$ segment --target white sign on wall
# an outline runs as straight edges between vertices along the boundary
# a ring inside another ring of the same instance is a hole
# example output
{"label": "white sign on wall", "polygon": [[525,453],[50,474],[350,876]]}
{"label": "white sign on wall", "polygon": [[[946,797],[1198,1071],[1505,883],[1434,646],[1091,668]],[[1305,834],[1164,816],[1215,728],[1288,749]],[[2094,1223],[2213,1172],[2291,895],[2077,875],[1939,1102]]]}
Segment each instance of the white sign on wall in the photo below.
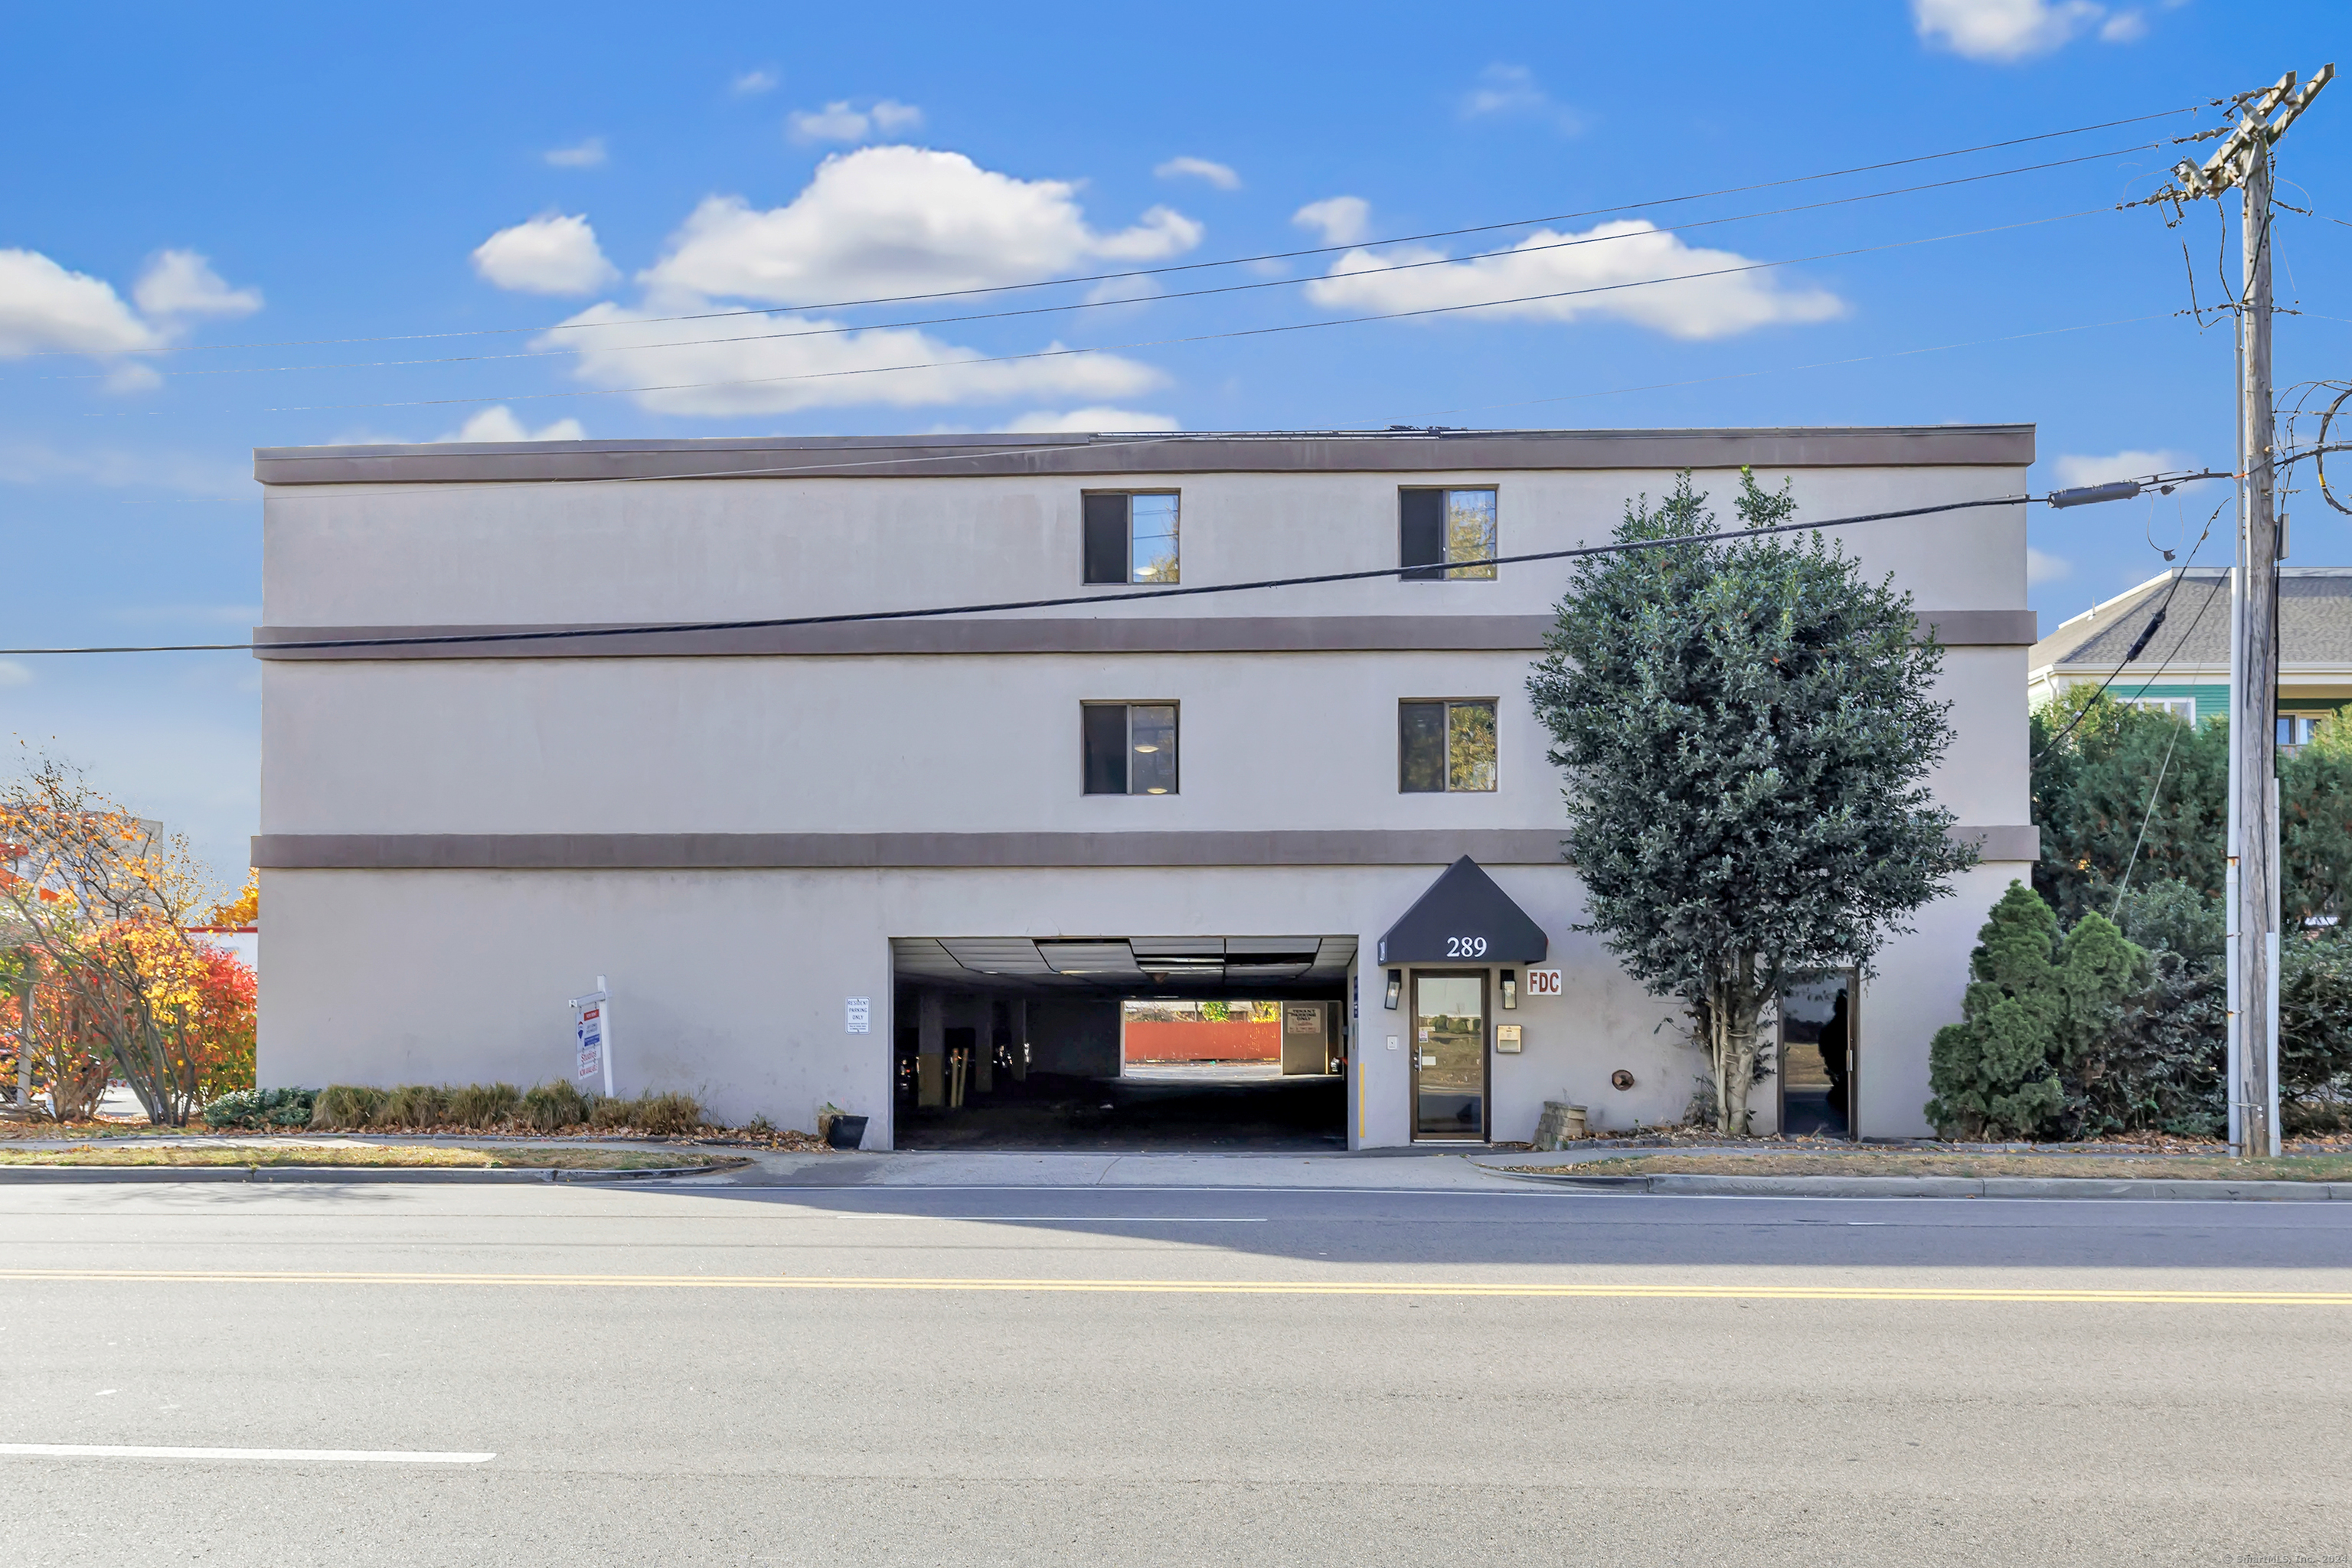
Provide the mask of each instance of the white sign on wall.
{"label": "white sign on wall", "polygon": [[1561,971],[1555,969],[1531,969],[1526,972],[1526,991],[1530,997],[1540,996],[1557,997],[1562,994],[1562,981]]}
{"label": "white sign on wall", "polygon": [[870,998],[854,995],[845,1000],[845,1033],[862,1035],[870,1033]]}

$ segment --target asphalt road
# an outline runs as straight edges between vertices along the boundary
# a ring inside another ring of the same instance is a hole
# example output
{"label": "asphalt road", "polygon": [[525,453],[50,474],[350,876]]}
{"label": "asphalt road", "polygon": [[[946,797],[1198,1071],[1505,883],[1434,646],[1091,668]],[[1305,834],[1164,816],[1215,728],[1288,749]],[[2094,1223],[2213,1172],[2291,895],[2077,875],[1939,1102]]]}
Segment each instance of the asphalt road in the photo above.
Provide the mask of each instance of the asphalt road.
{"label": "asphalt road", "polygon": [[268,1450],[219,1458],[0,1451],[0,1561],[17,1566],[131,1563],[2040,1563],[2352,1564],[2352,1205],[1696,1199],[1490,1192],[96,1185],[0,1189],[0,1445]]}

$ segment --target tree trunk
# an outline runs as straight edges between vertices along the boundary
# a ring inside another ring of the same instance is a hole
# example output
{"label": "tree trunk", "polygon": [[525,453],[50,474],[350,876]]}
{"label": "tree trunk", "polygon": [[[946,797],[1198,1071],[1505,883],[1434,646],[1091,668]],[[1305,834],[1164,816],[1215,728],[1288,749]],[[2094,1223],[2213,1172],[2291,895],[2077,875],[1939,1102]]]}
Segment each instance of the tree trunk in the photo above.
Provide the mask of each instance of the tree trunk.
{"label": "tree trunk", "polygon": [[1748,1103],[1758,1054],[1758,1024],[1763,1000],[1756,984],[1754,954],[1743,952],[1732,954],[1729,972],[1715,988],[1710,1008],[1713,1029],[1718,1134],[1738,1137],[1748,1134]]}

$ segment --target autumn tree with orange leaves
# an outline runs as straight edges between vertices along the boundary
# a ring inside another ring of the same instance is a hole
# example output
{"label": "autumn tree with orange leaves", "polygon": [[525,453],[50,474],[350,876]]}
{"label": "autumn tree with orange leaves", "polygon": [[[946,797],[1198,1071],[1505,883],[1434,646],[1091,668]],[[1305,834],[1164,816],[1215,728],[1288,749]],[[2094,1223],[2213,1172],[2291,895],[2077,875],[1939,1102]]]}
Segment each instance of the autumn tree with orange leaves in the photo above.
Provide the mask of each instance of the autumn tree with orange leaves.
{"label": "autumn tree with orange leaves", "polygon": [[0,793],[0,941],[16,951],[30,984],[19,992],[19,1007],[30,996],[34,1062],[50,1067],[54,1109],[62,1118],[70,1101],[86,1100],[68,1058],[101,1060],[127,1081],[155,1124],[178,1126],[209,1097],[253,1083],[253,972],[229,955],[195,944],[185,932],[203,895],[202,879],[183,838],[164,836],[89,789],[77,771],[45,756]]}

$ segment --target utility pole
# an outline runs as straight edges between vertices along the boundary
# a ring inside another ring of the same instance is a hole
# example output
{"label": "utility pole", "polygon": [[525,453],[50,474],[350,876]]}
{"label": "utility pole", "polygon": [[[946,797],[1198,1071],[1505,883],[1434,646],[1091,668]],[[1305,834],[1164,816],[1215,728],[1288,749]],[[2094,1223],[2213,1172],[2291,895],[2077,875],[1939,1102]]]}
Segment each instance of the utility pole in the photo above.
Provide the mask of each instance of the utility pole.
{"label": "utility pole", "polygon": [[2201,167],[2186,160],[2173,169],[2178,184],[2158,199],[2218,198],[2234,185],[2242,194],[2242,288],[2238,304],[2238,470],[2241,507],[2231,596],[2227,920],[2229,1137],[2233,1155],[2276,1155],[2280,1151],[2277,1035],[2280,919],[2276,716],[2280,532],[2275,509],[2274,413],[2272,386],[2272,149],[2335,74],[2329,63],[2298,91],[2295,72],[2238,101],[2239,123]]}

